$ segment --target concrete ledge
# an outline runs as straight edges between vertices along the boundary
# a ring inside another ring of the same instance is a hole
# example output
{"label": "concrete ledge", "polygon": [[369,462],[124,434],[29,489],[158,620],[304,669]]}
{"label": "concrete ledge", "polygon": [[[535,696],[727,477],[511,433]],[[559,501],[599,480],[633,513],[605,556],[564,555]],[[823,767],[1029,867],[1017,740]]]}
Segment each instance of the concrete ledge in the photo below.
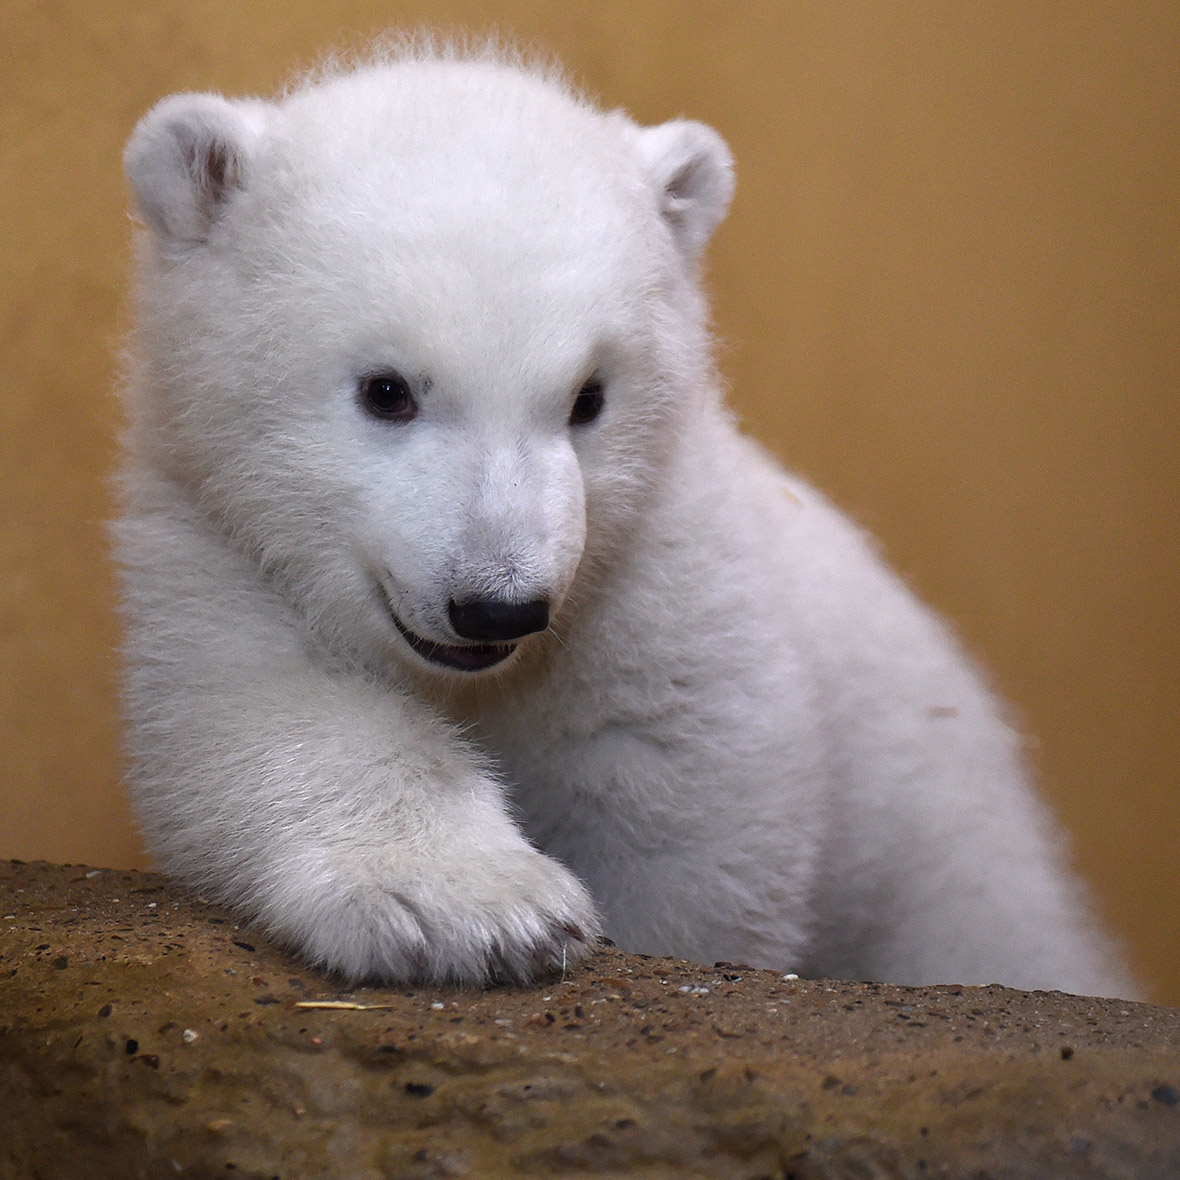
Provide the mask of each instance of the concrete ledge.
{"label": "concrete ledge", "polygon": [[123,1180],[176,1177],[302,1180],[455,1177],[711,1177],[791,1180],[958,1177],[975,1180],[1180,1177],[1180,1010],[994,987],[909,989],[882,985],[787,980],[775,973],[722,964],[706,967],[604,949],[576,970],[533,989],[347,991],[290,959],[225,913],[185,896],[155,874],[0,861],[0,1177],[45,1180]]}

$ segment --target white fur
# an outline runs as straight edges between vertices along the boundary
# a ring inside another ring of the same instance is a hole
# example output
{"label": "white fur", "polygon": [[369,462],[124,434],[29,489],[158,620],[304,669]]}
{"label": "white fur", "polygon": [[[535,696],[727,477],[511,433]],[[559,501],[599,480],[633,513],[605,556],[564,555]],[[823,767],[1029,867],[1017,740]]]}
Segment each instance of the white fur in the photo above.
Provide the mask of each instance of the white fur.
{"label": "white fur", "polygon": [[[908,982],[983,981],[1125,995],[1132,987],[1060,866],[1053,826],[1026,787],[1015,736],[941,624],[913,600],[848,521],[739,434],[721,404],[695,262],[732,195],[731,158],[715,131],[687,121],[642,130],[620,113],[601,114],[554,79],[495,57],[407,52],[310,83],[275,103],[177,95],[148,113],[129,142],[125,163],[143,221],[122,517],[116,532],[124,584],[131,781],[146,835],[162,866],[193,886],[254,916],[303,955],[352,979],[525,979],[579,955],[601,929],[631,950]],[[446,604],[469,595],[550,600],[553,623],[493,670],[452,672],[415,654],[390,616],[433,643],[457,645]],[[419,408],[412,422],[375,420],[357,401],[366,375],[398,371],[412,384]],[[573,397],[597,373],[606,404],[596,421],[570,425]]]}

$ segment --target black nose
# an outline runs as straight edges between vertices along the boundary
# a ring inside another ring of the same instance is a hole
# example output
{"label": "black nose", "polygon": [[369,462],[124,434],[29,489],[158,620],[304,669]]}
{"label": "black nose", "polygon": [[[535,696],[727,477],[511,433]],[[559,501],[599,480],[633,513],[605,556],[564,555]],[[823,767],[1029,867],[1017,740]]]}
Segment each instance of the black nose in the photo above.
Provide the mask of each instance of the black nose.
{"label": "black nose", "polygon": [[547,629],[549,622],[549,604],[544,598],[526,602],[510,602],[493,598],[482,598],[458,602],[451,600],[449,604],[449,617],[455,632],[464,639],[485,642],[506,642]]}

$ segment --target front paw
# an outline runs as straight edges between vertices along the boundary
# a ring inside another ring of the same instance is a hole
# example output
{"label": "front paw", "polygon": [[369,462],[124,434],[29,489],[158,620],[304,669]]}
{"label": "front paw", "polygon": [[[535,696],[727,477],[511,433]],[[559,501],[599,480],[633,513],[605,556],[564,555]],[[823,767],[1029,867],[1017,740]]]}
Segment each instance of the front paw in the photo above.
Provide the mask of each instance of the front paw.
{"label": "front paw", "polygon": [[462,856],[342,857],[329,866],[321,861],[312,872],[290,876],[288,888],[258,909],[258,918],[302,957],[352,982],[408,982],[483,985],[501,981],[525,983],[575,963],[589,951],[601,930],[600,919],[584,886],[562,865],[517,839],[513,846],[481,851],[465,849]]}

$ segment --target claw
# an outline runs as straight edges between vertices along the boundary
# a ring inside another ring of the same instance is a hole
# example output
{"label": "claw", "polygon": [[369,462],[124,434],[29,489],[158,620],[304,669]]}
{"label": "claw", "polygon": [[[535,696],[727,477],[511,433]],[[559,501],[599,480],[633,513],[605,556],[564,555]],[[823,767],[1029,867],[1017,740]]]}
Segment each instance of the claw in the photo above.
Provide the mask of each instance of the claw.
{"label": "claw", "polygon": [[586,942],[586,934],[580,927],[571,922],[564,922],[559,925],[559,929],[568,935],[575,941],[581,943]]}

